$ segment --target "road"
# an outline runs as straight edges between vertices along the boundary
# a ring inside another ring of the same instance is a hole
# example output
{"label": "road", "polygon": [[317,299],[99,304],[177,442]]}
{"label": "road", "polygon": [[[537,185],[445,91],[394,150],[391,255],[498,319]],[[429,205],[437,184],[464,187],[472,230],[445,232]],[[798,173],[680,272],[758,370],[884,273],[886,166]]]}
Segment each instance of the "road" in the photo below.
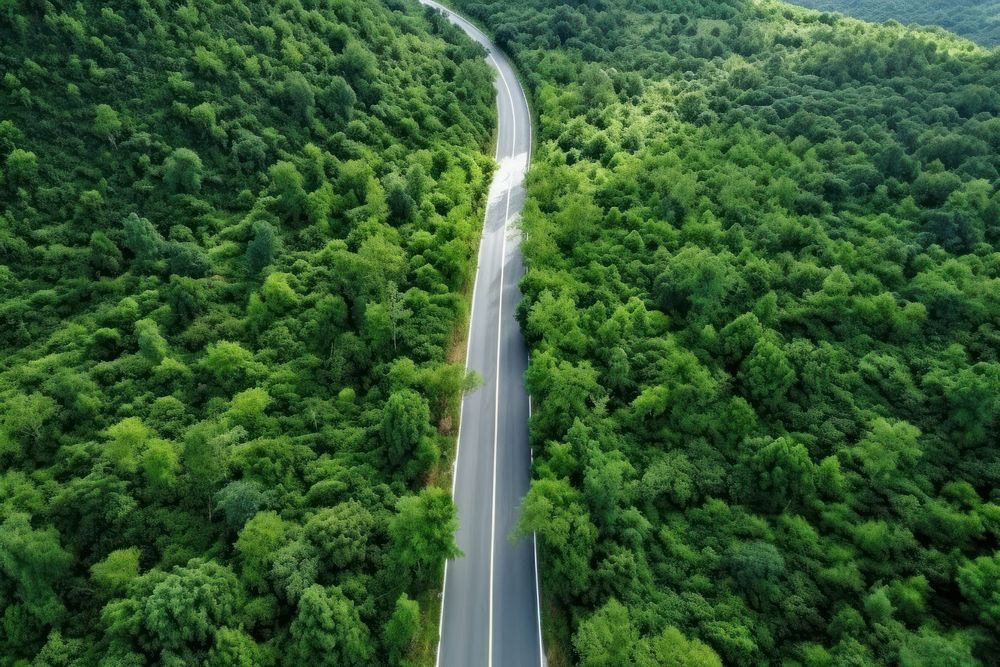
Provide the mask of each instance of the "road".
{"label": "road", "polygon": [[529,399],[522,381],[529,355],[514,314],[521,297],[518,283],[524,272],[516,223],[525,199],[524,182],[531,146],[531,117],[526,97],[510,62],[477,27],[431,0],[420,0],[424,4],[438,9],[488,51],[488,60],[497,73],[498,124],[496,158],[499,166],[489,193],[473,295],[466,365],[484,378],[484,385],[463,399],[452,491],[458,508],[459,524],[456,541],[465,556],[446,562],[437,667],[530,667],[543,664],[539,610],[536,546],[533,539],[511,540],[522,498],[529,488],[531,455],[528,438]]}

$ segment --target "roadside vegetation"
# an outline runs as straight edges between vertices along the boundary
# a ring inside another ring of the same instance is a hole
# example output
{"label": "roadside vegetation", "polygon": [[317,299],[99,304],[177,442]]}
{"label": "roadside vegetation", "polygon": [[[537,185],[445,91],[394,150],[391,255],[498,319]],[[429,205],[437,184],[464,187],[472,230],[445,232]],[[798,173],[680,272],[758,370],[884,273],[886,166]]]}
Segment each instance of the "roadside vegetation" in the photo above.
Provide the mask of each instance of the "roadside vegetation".
{"label": "roadside vegetation", "polygon": [[522,530],[537,532],[550,642],[565,647],[571,660],[587,667],[646,665],[994,665],[1000,652],[1000,453],[996,438],[1000,398],[1000,55],[944,33],[874,25],[773,2],[731,0],[560,2],[459,0],[456,5],[489,28],[527,76],[540,126],[523,222],[528,270],[519,317],[532,350],[527,382],[533,397],[534,483],[523,508]]}
{"label": "roadside vegetation", "polygon": [[481,51],[445,21],[412,3],[329,0],[56,3],[10,0],[0,8],[0,665],[404,665],[422,628],[418,602],[440,587],[442,561],[454,553],[455,510],[446,488],[425,484],[452,442],[459,395],[468,384],[462,364],[449,362],[449,344],[466,318],[466,298],[489,179],[495,114],[492,76]]}

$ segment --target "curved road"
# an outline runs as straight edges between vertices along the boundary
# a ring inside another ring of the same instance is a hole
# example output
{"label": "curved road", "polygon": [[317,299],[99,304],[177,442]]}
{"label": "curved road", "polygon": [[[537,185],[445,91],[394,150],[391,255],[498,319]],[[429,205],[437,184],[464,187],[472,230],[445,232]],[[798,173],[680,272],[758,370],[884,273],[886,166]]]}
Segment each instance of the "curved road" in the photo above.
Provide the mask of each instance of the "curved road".
{"label": "curved road", "polygon": [[528,363],[527,349],[514,315],[521,296],[518,283],[524,272],[516,223],[524,202],[524,182],[531,146],[531,118],[526,96],[509,61],[477,27],[432,0],[419,1],[440,11],[486,49],[489,62],[497,72],[498,138],[496,157],[499,166],[490,189],[473,293],[466,366],[484,377],[483,386],[463,399],[452,492],[458,508],[459,526],[456,541],[464,556],[446,563],[437,667],[530,667],[543,665],[535,545],[533,540],[511,541],[522,499],[529,486],[531,454],[528,439],[529,400],[522,379]]}

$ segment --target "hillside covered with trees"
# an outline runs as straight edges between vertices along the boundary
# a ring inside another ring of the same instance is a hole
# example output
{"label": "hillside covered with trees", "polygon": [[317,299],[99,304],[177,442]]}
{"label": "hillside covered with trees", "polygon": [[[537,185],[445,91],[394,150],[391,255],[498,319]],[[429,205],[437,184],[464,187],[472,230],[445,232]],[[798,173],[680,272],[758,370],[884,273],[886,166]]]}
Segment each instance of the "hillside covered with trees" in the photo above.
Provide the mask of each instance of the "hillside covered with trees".
{"label": "hillside covered with trees", "polygon": [[840,12],[866,20],[881,22],[892,20],[905,24],[915,24],[929,26],[939,26],[989,47],[1000,46],[1000,1],[994,0],[794,0],[794,4],[819,10]]}
{"label": "hillside covered with trees", "polygon": [[495,122],[493,79],[480,50],[447,23],[410,2],[353,0],[62,2],[10,0],[0,6],[0,472],[0,665],[407,665],[425,613],[418,602],[438,589],[443,559],[454,554],[455,511],[438,471],[452,441],[459,392],[469,383],[452,347],[466,318],[466,297],[492,160],[486,155]]}
{"label": "hillside covered with trees", "polygon": [[943,33],[867,24],[764,0],[614,0],[570,5],[554,0],[459,0],[458,6],[481,22],[514,54],[532,90],[540,127],[523,221],[527,268],[519,317],[532,350],[527,380],[533,399],[534,483],[523,508],[522,529],[537,532],[549,640],[569,648],[554,659],[592,667],[648,665],[988,665],[1000,656],[1000,453],[996,439],[1000,397],[1000,56]]}

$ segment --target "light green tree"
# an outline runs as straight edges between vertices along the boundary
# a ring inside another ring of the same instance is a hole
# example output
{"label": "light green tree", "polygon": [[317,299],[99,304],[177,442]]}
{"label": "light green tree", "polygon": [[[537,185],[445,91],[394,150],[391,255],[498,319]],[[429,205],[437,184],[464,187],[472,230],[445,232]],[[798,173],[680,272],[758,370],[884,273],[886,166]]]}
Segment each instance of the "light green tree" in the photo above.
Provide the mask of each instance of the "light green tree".
{"label": "light green tree", "polygon": [[255,515],[244,524],[234,545],[238,558],[242,580],[253,590],[263,590],[267,585],[267,579],[276,558],[278,550],[285,544],[288,526],[274,511],[262,511]]}
{"label": "light green tree", "polygon": [[395,562],[405,571],[414,572],[418,579],[431,576],[442,566],[445,560],[460,556],[461,552],[454,542],[454,535],[458,527],[457,511],[451,496],[446,490],[435,487],[428,487],[415,496],[403,496],[397,503],[397,514],[390,520],[389,531],[392,543],[392,552]]}
{"label": "light green tree", "polygon": [[136,472],[150,438],[155,435],[152,430],[147,427],[139,417],[128,417],[118,422],[107,429],[108,440],[104,448],[104,453],[119,470],[129,473]]}
{"label": "light green tree", "polygon": [[94,133],[109,142],[113,147],[117,147],[116,142],[117,137],[122,128],[122,123],[118,113],[115,109],[106,104],[98,104],[95,108]]}
{"label": "light green tree", "polygon": [[136,546],[112,551],[102,560],[91,566],[90,570],[92,579],[108,593],[112,595],[124,593],[129,583],[139,577],[139,563],[140,551]]}
{"label": "light green tree", "polygon": [[402,666],[419,630],[420,618],[420,610],[418,602],[409,598],[405,592],[397,599],[394,611],[385,626],[383,632],[383,638],[388,651],[390,664]]}

